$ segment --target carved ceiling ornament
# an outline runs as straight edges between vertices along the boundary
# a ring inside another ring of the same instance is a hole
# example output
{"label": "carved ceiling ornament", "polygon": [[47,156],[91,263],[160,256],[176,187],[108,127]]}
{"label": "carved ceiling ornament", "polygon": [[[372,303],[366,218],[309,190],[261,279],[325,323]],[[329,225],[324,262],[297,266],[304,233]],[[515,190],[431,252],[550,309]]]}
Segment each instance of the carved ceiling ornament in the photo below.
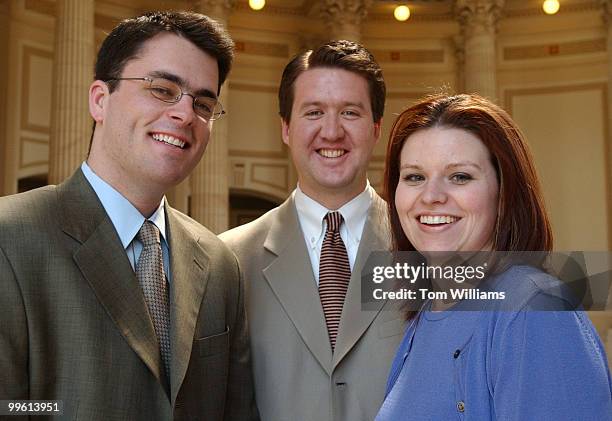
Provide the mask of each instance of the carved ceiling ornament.
{"label": "carved ceiling ornament", "polygon": [[462,31],[467,38],[477,34],[486,33],[493,34],[496,30],[496,25],[502,14],[505,0],[457,0],[454,7],[454,12],[462,27]]}
{"label": "carved ceiling ornament", "polygon": [[321,16],[328,26],[335,26],[350,25],[359,26],[368,14],[368,11],[374,0],[325,0],[321,5]]}

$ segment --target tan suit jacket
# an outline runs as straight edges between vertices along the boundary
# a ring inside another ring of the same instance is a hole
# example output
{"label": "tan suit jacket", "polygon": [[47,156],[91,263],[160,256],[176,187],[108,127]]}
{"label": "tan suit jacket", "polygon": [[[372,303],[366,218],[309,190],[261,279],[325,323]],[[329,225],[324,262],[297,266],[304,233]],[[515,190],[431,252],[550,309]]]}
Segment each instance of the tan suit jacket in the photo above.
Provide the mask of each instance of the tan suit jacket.
{"label": "tan suit jacket", "polygon": [[166,212],[171,266],[170,301],[171,374],[169,395],[162,385],[159,348],[142,292],[115,229],[90,185],[80,170],[62,184],[0,199],[0,399],[44,399],[63,400],[64,412],[58,419],[91,421],[128,420],[251,420],[254,408],[248,340],[243,308],[243,287],[236,259],[213,234],[191,219],[166,205]]}
{"label": "tan suit jacket", "polygon": [[373,420],[383,400],[388,371],[404,329],[403,319],[397,311],[387,311],[391,303],[379,302],[375,311],[361,311],[361,270],[371,251],[388,249],[389,245],[385,203],[376,195],[370,209],[361,239],[344,306],[335,350],[332,354],[323,312],[307,249],[299,223],[293,198],[253,222],[224,233],[220,236],[237,255],[245,277],[247,295],[246,299],[250,330],[257,404],[263,421],[346,421]]}

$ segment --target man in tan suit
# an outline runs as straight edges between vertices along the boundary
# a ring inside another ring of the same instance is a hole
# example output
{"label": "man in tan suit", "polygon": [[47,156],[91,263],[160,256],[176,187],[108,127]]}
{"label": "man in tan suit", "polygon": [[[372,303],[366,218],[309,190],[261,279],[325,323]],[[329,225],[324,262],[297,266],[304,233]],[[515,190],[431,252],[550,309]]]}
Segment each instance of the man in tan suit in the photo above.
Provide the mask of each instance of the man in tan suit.
{"label": "man in tan suit", "polygon": [[[366,172],[371,153],[380,136],[385,96],[385,87],[380,68],[370,53],[358,44],[347,41],[335,41],[298,55],[286,66],[281,81],[279,96],[283,140],[289,147],[298,175],[298,187],[285,203],[253,222],[224,233],[221,237],[237,255],[245,276],[247,312],[250,326],[256,400],[262,419],[266,421],[348,421],[373,420],[382,402],[388,370],[404,328],[400,313],[389,309],[388,303],[377,302],[373,311],[363,311],[361,301],[361,270],[370,252],[389,248],[385,203],[368,183]],[[325,222],[333,210],[341,215],[339,233],[343,244],[335,243],[343,251],[326,259],[327,230],[336,222]],[[339,306],[328,305],[334,299]]]}
{"label": "man in tan suit", "polygon": [[212,122],[223,113],[217,97],[233,61],[233,43],[224,29],[204,15],[182,12],[155,12],[123,22],[108,35],[98,54],[95,79],[89,90],[89,108],[95,124],[88,160],[64,183],[0,199],[0,399],[39,400],[62,400],[64,413],[47,414],[59,419],[92,421],[127,420],[248,420],[256,418],[241,277],[235,257],[210,231],[168,205],[163,194],[184,179],[199,161],[209,140]]}

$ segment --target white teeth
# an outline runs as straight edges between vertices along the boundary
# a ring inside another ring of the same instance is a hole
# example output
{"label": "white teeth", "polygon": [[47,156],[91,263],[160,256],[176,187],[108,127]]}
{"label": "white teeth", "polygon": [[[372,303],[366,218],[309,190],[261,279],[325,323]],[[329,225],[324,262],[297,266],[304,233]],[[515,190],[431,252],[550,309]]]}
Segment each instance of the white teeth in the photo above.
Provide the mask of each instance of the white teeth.
{"label": "white teeth", "polygon": [[420,222],[424,224],[447,224],[455,222],[458,218],[451,216],[439,216],[421,215],[419,219]]}
{"label": "white teeth", "polygon": [[335,149],[337,150],[331,149],[321,149],[317,152],[322,156],[323,156],[327,158],[336,158],[341,156],[344,155],[345,151],[341,149]]}
{"label": "white teeth", "polygon": [[152,136],[155,140],[169,144],[175,146],[182,148],[184,148],[185,144],[186,143],[174,137],[169,135],[159,134],[153,134]]}

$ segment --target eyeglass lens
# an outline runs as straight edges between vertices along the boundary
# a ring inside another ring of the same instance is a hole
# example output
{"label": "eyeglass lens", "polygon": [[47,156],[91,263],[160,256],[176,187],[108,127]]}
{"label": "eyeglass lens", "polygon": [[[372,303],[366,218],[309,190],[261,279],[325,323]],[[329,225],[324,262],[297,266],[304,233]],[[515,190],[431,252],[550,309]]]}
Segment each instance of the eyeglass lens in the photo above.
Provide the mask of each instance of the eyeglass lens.
{"label": "eyeglass lens", "polygon": [[[179,86],[174,82],[164,79],[152,79],[149,89],[152,95],[159,100],[170,103],[175,103],[181,99],[184,94]],[[216,100],[212,98],[199,96],[201,97],[196,97],[193,103],[194,111],[201,117],[206,120],[214,120],[218,118],[222,115],[222,108],[220,103]]]}

